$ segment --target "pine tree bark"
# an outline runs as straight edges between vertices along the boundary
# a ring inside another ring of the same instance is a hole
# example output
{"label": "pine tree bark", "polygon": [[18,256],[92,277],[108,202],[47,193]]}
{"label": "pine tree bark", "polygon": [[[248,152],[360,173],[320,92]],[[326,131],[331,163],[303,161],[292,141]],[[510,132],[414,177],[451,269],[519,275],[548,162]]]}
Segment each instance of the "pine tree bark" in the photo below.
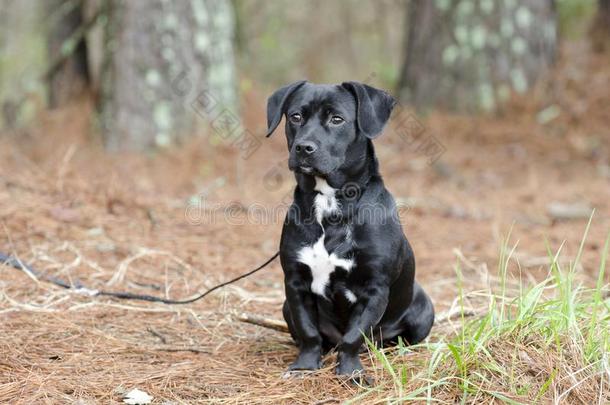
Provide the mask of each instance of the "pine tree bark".
{"label": "pine tree bark", "polygon": [[514,92],[524,93],[530,89],[541,75],[546,72],[555,60],[557,32],[554,4],[553,0],[527,0],[498,2],[491,0],[411,0],[408,5],[407,14],[406,52],[399,81],[398,90],[402,100],[419,108],[439,107],[451,110],[474,112],[483,110],[493,111]]}
{"label": "pine tree bark", "polygon": [[593,48],[596,52],[603,52],[610,49],[610,0],[598,0],[598,9],[591,30],[591,36]]}
{"label": "pine tree bark", "polygon": [[104,50],[100,76],[99,120],[105,143],[109,150],[145,150],[174,143],[195,133],[205,122],[188,104],[198,92],[206,90],[230,109],[235,109],[234,67],[232,46],[233,28],[233,15],[230,0],[190,0],[169,2],[160,0],[110,0],[108,4],[108,18],[103,41]]}
{"label": "pine tree bark", "polygon": [[53,108],[63,105],[83,92],[88,84],[87,57],[85,34],[79,35],[79,30],[86,29],[83,17],[83,0],[46,0],[47,15],[55,18],[47,18],[48,40],[48,50],[51,64],[46,78],[49,83],[49,106]]}
{"label": "pine tree bark", "polygon": [[55,107],[65,103],[83,90],[87,85],[87,71],[84,35],[73,35],[84,28],[81,11],[83,0],[54,0],[50,1],[28,0],[0,0],[0,129],[14,129],[24,127],[30,124],[39,111],[49,106]]}

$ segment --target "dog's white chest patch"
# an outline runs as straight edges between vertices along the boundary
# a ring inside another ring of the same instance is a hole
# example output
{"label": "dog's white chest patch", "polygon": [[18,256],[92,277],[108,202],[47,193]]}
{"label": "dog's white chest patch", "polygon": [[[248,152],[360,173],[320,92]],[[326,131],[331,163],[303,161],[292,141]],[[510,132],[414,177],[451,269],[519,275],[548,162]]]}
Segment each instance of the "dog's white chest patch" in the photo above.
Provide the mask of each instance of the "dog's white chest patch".
{"label": "dog's white chest patch", "polygon": [[298,254],[298,261],[307,265],[310,269],[312,276],[311,290],[318,295],[324,296],[326,287],[328,283],[330,276],[335,270],[336,267],[341,267],[348,271],[350,270],[353,264],[352,260],[344,259],[338,257],[333,253],[329,254],[325,248],[324,243],[324,235],[323,234],[314,245],[302,248]]}
{"label": "dog's white chest patch", "polygon": [[332,188],[324,179],[316,178],[316,186],[313,188],[320,193],[316,196],[314,200],[316,219],[318,223],[322,224],[322,219],[331,214],[338,209],[338,204],[335,195],[336,189]]}
{"label": "dog's white chest patch", "polygon": [[[297,257],[299,262],[303,263],[309,267],[312,275],[311,291],[319,295],[325,296],[325,289],[329,281],[330,275],[334,272],[336,267],[341,267],[347,271],[351,270],[353,264],[352,260],[340,258],[333,253],[329,254],[324,245],[325,234],[323,229],[322,235],[313,245],[305,247],[299,250]],[[314,200],[316,219],[318,223],[322,226],[322,219],[331,214],[338,209],[338,204],[335,195],[336,190],[328,185],[324,179],[316,178],[316,183],[315,190],[319,191]]]}

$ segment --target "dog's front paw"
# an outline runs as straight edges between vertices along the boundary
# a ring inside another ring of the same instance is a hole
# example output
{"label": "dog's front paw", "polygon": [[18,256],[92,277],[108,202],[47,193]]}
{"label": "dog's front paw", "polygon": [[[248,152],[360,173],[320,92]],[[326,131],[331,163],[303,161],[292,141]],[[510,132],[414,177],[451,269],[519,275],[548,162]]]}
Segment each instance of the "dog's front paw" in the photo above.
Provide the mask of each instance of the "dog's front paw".
{"label": "dog's front paw", "polygon": [[357,355],[351,355],[339,354],[338,359],[338,364],[336,370],[337,375],[348,379],[348,381],[361,385],[369,386],[373,385],[374,380],[365,374],[361,361]]}
{"label": "dog's front paw", "polygon": [[321,368],[322,364],[321,355],[319,350],[317,351],[313,351],[301,352],[296,360],[289,366],[288,371],[309,370],[316,370]]}
{"label": "dog's front paw", "polygon": [[360,373],[364,371],[363,367],[358,355],[356,353],[350,354],[343,352],[339,352],[337,358],[338,364],[336,370],[336,374],[341,375],[351,375],[356,373]]}

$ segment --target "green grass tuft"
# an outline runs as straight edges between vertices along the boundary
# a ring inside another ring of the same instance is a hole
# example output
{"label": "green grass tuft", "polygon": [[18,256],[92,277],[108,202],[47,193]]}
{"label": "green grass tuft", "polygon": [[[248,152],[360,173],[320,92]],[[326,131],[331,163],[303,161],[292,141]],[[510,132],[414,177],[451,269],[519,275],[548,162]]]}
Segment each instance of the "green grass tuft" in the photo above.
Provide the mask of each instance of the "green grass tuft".
{"label": "green grass tuft", "polygon": [[576,257],[566,268],[562,268],[559,260],[563,245],[554,253],[548,250],[549,263],[547,276],[543,281],[524,283],[520,278],[516,283],[510,275],[516,264],[513,259],[516,245],[510,246],[510,236],[504,240],[500,250],[498,270],[499,282],[497,286],[475,295],[486,299],[485,312],[479,316],[467,318],[465,307],[469,297],[463,290],[463,275],[460,266],[456,266],[458,297],[461,315],[455,328],[444,333],[437,331],[423,344],[408,346],[400,342],[396,348],[380,349],[367,340],[377,383],[375,387],[366,389],[352,401],[371,403],[399,403],[411,401],[420,401],[428,403],[471,403],[502,402],[516,404],[578,402],[606,404],[610,402],[610,291],[604,283],[606,262],[610,245],[610,233],[606,239],[600,262],[595,288],[588,288],[577,282],[577,271],[584,249],[585,241],[591,224],[589,220]]}

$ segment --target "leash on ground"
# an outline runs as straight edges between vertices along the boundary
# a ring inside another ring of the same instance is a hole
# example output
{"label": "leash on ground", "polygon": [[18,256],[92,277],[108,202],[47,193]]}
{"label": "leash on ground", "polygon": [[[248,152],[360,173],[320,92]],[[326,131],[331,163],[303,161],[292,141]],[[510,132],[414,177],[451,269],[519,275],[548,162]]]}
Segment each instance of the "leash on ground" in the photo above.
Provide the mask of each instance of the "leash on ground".
{"label": "leash on ground", "polygon": [[93,297],[98,296],[105,296],[128,300],[136,300],[176,305],[182,305],[192,303],[202,299],[212,292],[249,276],[261,270],[267,266],[279,256],[279,251],[261,265],[254,269],[230,280],[216,285],[205,291],[191,298],[180,300],[168,299],[150,295],[125,292],[117,292],[87,288],[79,282],[71,283],[56,277],[43,275],[31,267],[15,257],[0,253],[0,264],[5,264],[22,271],[34,279],[48,282],[68,290],[73,290],[78,293],[88,295]]}

